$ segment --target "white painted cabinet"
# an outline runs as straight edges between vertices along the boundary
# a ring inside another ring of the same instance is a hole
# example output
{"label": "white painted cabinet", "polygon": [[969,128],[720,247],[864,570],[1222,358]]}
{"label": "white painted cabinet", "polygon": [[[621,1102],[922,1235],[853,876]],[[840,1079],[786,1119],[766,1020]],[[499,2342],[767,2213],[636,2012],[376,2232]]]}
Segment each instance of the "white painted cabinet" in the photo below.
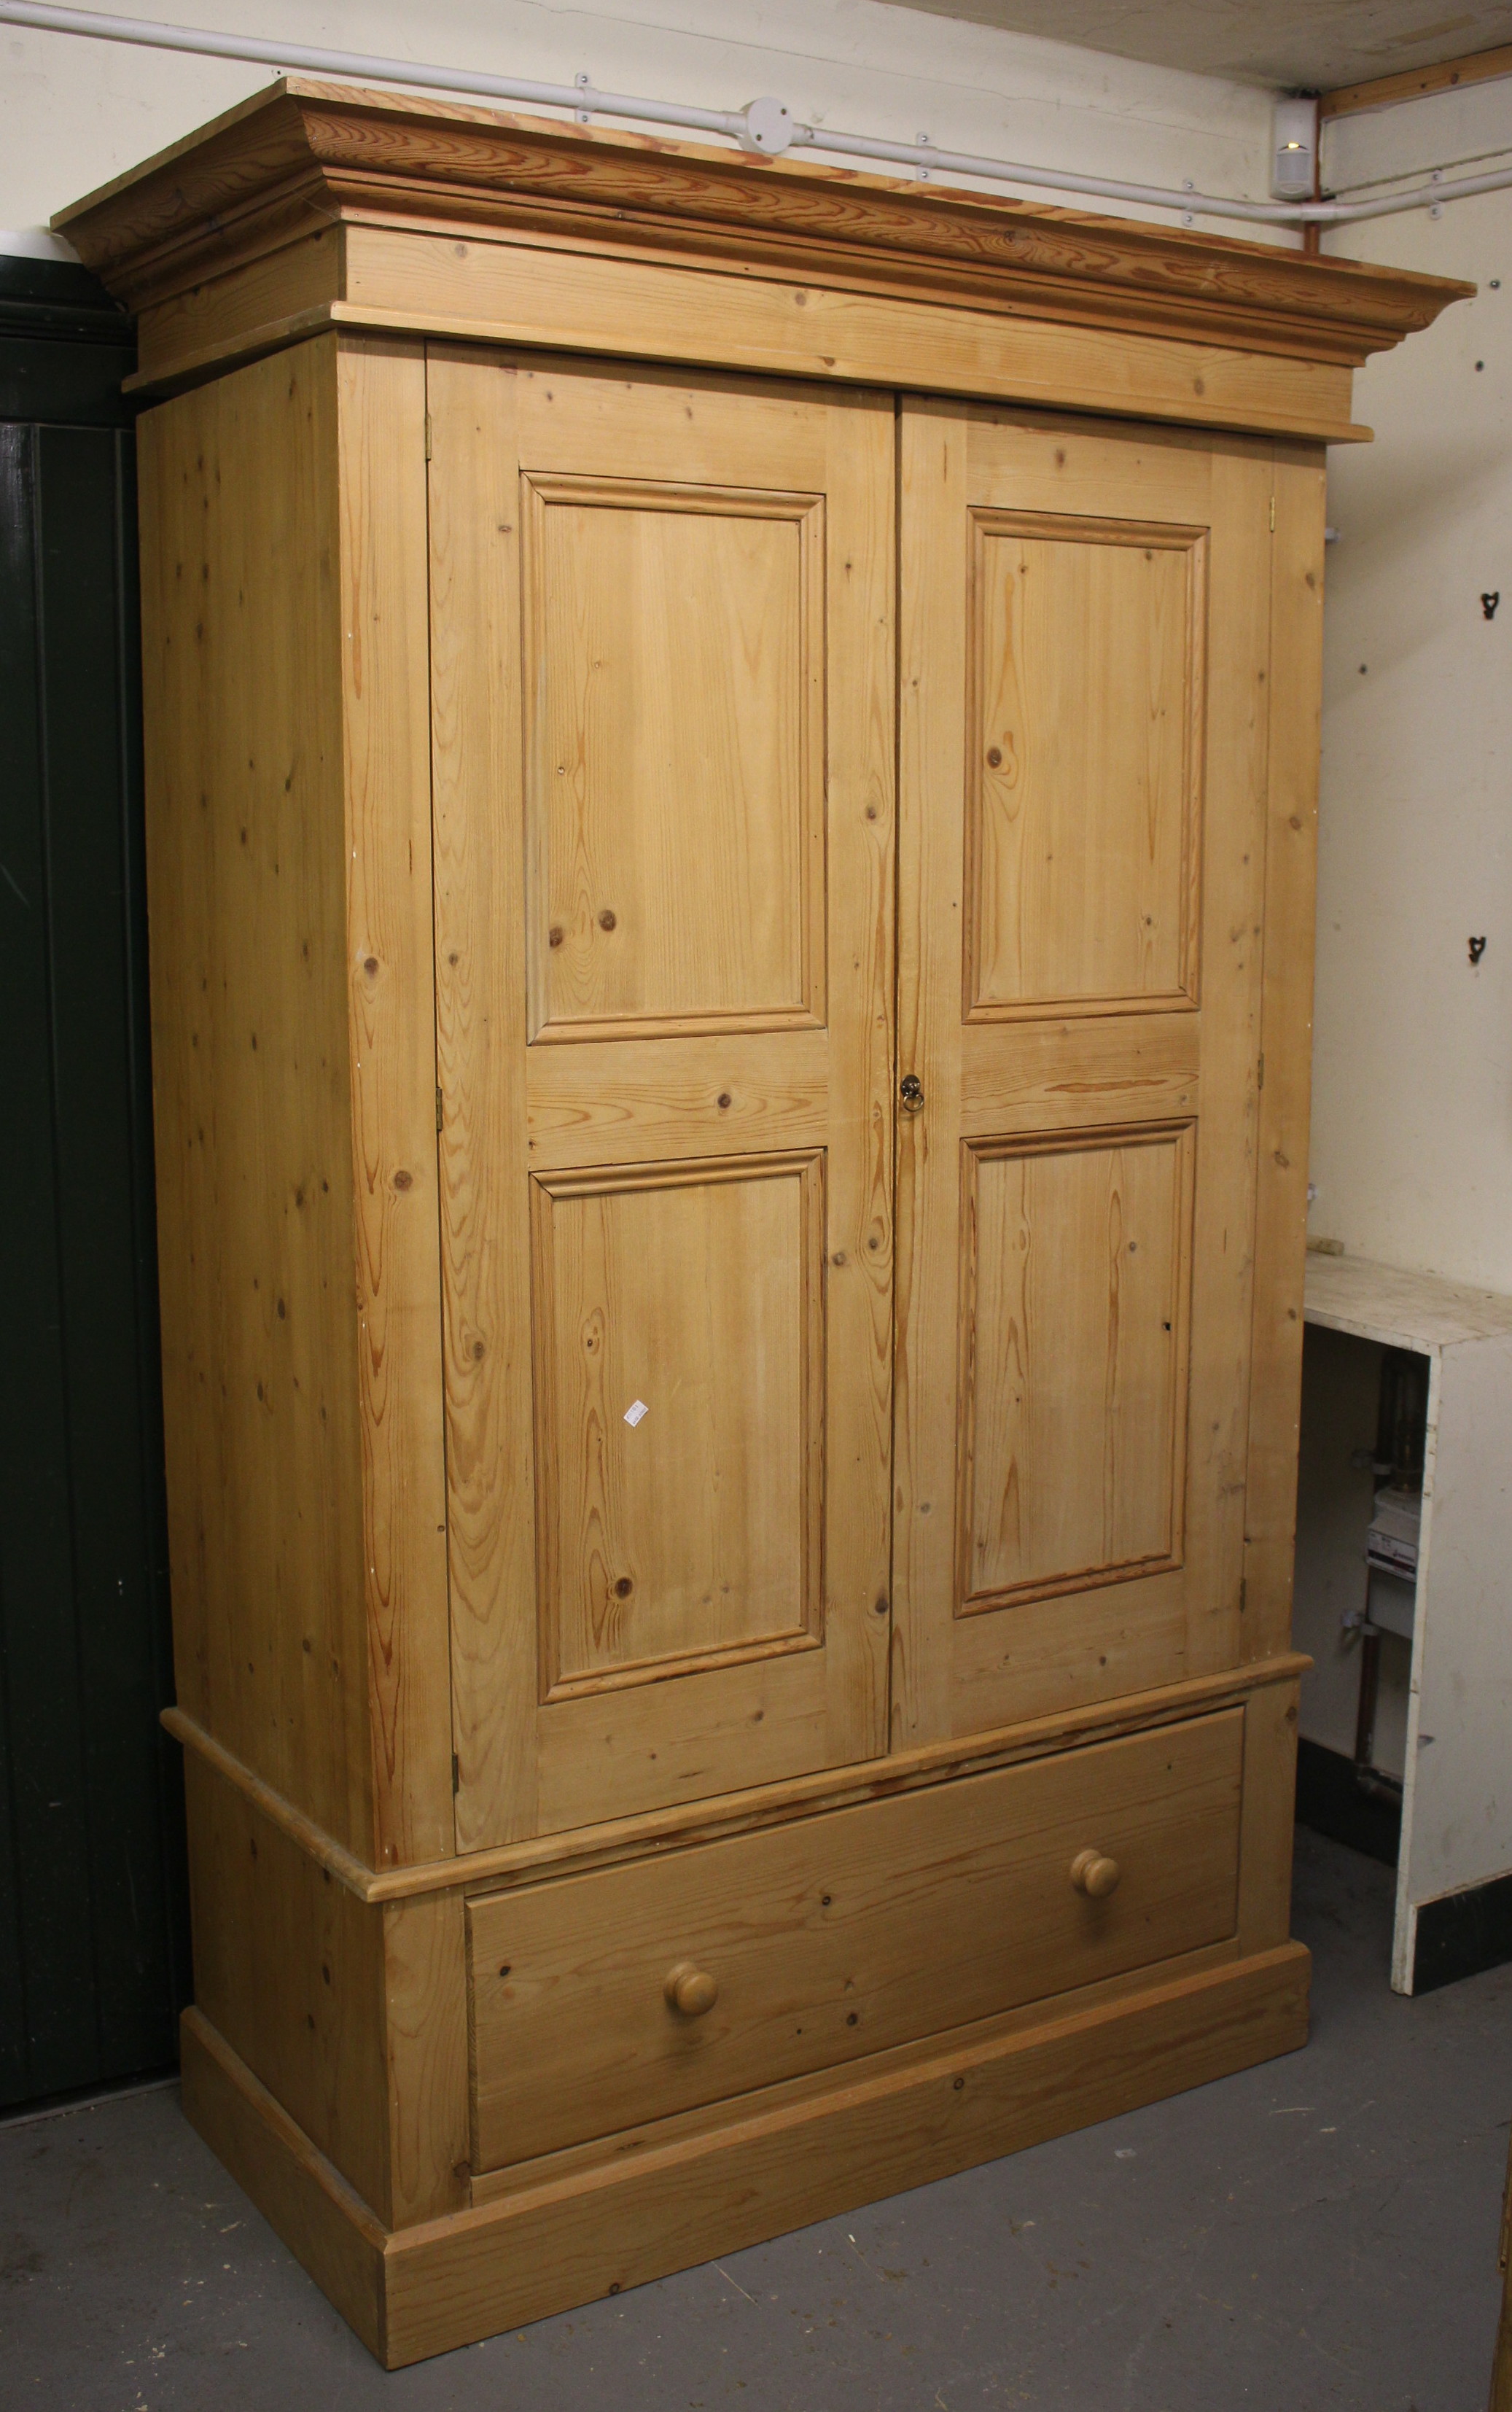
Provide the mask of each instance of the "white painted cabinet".
{"label": "white painted cabinet", "polygon": [[1512,1925],[1512,1300],[1357,1259],[1314,1254],[1307,1261],[1305,1313],[1308,1325],[1357,1344],[1315,1350],[1304,1401],[1294,1638],[1316,1663],[1301,1687],[1300,1736],[1347,1757],[1353,1755],[1361,1655],[1357,1624],[1366,1600],[1366,1545],[1378,1487],[1368,1462],[1382,1348],[1414,1351],[1428,1360],[1428,1396],[1418,1557],[1410,1635],[1399,1643],[1401,1681],[1393,1683],[1390,1648],[1385,1649],[1373,1763],[1401,1777],[1403,1795],[1391,1984],[1407,1993],[1509,1955]]}

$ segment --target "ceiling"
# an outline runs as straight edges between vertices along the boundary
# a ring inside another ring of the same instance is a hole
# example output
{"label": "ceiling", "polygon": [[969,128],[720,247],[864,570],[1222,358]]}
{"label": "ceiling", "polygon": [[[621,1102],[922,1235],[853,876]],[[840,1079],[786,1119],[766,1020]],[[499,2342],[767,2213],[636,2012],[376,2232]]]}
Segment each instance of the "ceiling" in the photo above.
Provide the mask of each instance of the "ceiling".
{"label": "ceiling", "polygon": [[1512,0],[907,0],[907,6],[1154,64],[1282,88],[1326,90],[1441,62],[1512,42]]}

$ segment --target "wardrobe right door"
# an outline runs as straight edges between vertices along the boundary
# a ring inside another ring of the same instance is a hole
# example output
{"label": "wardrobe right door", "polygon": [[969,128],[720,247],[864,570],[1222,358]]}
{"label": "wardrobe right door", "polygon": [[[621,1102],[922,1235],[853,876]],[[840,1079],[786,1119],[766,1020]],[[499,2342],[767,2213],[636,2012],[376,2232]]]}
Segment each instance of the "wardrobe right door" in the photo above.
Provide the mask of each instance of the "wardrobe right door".
{"label": "wardrobe right door", "polygon": [[981,1730],[1223,1668],[1240,1660],[1261,969],[1273,465],[1264,442],[931,401],[903,406],[901,457],[898,1321],[892,1710],[893,1745]]}

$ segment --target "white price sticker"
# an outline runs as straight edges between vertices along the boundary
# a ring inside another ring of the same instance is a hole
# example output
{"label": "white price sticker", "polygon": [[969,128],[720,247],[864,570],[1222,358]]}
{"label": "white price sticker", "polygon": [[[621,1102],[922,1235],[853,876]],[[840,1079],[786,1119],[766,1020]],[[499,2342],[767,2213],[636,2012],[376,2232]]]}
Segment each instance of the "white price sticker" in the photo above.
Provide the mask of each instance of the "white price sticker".
{"label": "white price sticker", "polygon": [[624,1420],[633,1428],[637,1426],[649,1411],[647,1404],[638,1398],[625,1412]]}

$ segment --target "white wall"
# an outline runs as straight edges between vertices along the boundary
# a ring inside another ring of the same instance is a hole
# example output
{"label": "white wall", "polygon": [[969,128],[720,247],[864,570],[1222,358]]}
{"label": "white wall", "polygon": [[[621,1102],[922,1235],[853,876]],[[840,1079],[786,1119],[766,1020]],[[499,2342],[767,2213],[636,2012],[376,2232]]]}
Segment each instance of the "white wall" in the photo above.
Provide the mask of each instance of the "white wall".
{"label": "white wall", "polygon": [[[1375,444],[1331,453],[1329,517],[1342,537],[1329,551],[1313,1158],[1312,1234],[1342,1241],[1349,1253],[1512,1292],[1512,191],[1355,229],[1325,248],[1477,282],[1482,292],[1358,375],[1355,415],[1376,430]],[[1442,161],[1481,173],[1512,150],[1512,81],[1347,121],[1329,130],[1324,173],[1340,189]],[[1478,596],[1499,589],[1504,601],[1488,624]],[[1471,934],[1488,939],[1478,969],[1467,961]]]}
{"label": "white wall", "polygon": [[[1512,193],[1352,231],[1328,248],[1502,284],[1359,375],[1357,414],[1378,430],[1374,447],[1335,451],[1330,514],[1343,540],[1330,549],[1312,1229],[1357,1253],[1512,1291],[1512,463],[1503,434],[1512,393]],[[752,0],[739,18],[725,0],[600,0],[593,11],[515,0],[436,0],[423,12],[394,0],[171,0],[181,21],[566,81],[583,68],[598,85],[727,107],[770,91],[809,120],[1143,181],[1264,195],[1270,97],[1258,92],[867,0]],[[268,81],[264,70],[0,27],[0,248],[34,246],[51,212],[183,135]],[[1414,167],[1501,154],[1512,141],[1512,82],[1340,123],[1330,130],[1325,168],[1340,188]],[[1495,623],[1481,618],[1479,592],[1501,587],[1506,596]],[[1489,941],[1478,971],[1466,961],[1470,934]]]}
{"label": "white wall", "polygon": [[[433,0],[424,9],[386,0],[132,0],[118,12],[169,16],[181,22],[567,83],[583,69],[598,87],[727,109],[771,92],[806,120],[912,141],[922,132],[938,144],[1140,182],[1180,184],[1184,176],[1212,192],[1265,196],[1270,96],[1253,89],[1160,69],[870,0],[748,0],[740,11],[722,0],[600,0],[595,8],[531,5],[531,0]],[[0,26],[0,228],[38,229],[55,212],[267,83],[267,70]]]}

